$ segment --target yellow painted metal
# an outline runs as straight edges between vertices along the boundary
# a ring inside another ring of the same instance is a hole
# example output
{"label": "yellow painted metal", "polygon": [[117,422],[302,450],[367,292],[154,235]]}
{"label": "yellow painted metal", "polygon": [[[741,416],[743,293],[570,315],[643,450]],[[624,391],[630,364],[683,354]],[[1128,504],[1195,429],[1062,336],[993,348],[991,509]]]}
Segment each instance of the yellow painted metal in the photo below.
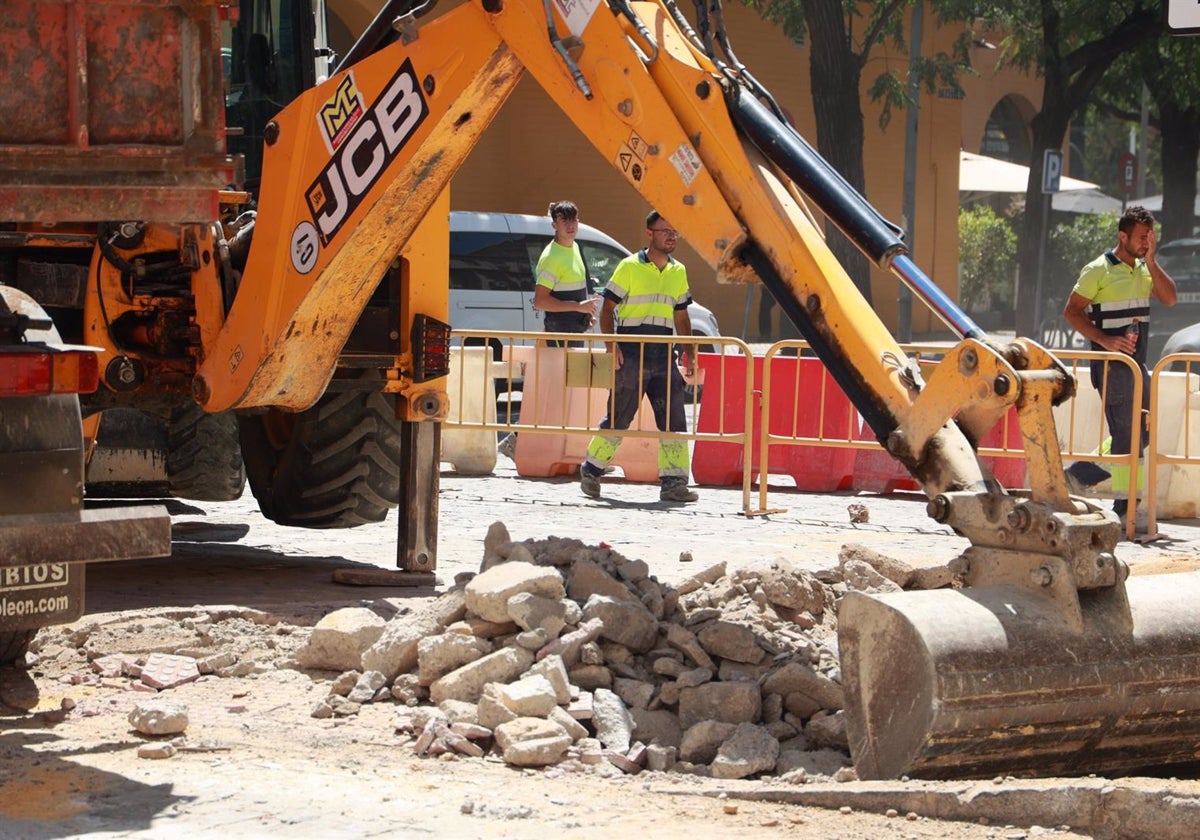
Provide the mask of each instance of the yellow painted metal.
{"label": "yellow painted metal", "polygon": [[276,117],[277,140],[265,147],[261,200],[254,240],[238,296],[223,330],[205,350],[205,359],[196,380],[195,397],[208,411],[271,405],[299,411],[317,401],[333,373],[336,358],[376,284],[404,246],[521,77],[521,64],[498,39],[481,8],[466,4],[423,26],[413,43],[396,42],[301,96]]}

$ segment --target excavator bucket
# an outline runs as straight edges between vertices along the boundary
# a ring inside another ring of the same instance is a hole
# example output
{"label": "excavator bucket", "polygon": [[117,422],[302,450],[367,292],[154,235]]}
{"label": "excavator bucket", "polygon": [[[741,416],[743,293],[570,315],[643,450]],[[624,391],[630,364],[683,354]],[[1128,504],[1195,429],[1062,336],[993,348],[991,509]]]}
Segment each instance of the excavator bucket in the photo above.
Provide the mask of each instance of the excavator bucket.
{"label": "excavator bucket", "polygon": [[1078,611],[1049,592],[1015,584],[877,595],[847,593],[839,610],[839,640],[846,695],[847,729],[858,775],[865,780],[898,777],[957,778],[1102,772],[1192,761],[1200,757],[1200,622],[1195,617],[1200,598],[1200,574],[1131,576],[1124,585],[1078,592]]}

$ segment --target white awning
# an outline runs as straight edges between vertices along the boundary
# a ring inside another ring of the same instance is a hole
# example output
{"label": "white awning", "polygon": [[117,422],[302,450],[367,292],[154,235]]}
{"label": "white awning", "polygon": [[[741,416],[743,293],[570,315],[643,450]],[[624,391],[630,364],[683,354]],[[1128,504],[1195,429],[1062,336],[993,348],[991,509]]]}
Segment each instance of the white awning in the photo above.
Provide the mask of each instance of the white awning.
{"label": "white awning", "polygon": [[[1162,209],[1163,196],[1159,194],[1160,195],[1148,196],[1141,198],[1130,198],[1126,203],[1131,206],[1139,205],[1154,213],[1159,213]],[[1200,216],[1200,194],[1195,198],[1194,211],[1194,216]]]}
{"label": "white awning", "polygon": [[[975,193],[1025,193],[1029,175],[1029,167],[981,155],[965,152],[960,152],[959,191]],[[1060,192],[1080,190],[1100,190],[1097,184],[1063,176],[1060,181]]]}

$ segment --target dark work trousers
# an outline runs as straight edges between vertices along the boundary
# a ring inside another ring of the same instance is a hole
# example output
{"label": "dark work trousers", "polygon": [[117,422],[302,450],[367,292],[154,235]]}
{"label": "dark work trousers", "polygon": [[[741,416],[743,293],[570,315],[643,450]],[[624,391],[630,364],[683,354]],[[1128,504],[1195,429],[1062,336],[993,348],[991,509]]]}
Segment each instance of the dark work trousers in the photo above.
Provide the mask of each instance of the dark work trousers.
{"label": "dark work trousers", "polygon": [[[646,358],[642,358],[638,344],[622,344],[623,364],[614,374],[614,390],[609,394],[608,414],[599,425],[599,429],[628,429],[642,401],[643,395],[649,397],[657,428],[662,431],[687,432],[683,378],[672,361],[665,345],[647,345]],[[659,478],[686,478],[690,470],[687,440],[661,440],[659,447]],[[590,475],[600,475],[614,456],[622,438],[616,436],[605,436],[601,433],[591,440],[584,468]],[[650,350],[659,350],[651,356]]]}

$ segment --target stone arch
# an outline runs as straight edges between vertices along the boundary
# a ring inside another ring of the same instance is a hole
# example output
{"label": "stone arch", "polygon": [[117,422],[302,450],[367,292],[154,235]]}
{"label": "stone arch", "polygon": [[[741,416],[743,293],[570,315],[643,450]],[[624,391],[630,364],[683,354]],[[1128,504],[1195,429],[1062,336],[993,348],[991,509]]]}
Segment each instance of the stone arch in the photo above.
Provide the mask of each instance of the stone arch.
{"label": "stone arch", "polygon": [[985,125],[980,145],[980,153],[987,156],[1027,165],[1031,158],[1031,138],[1030,123],[1036,111],[1028,99],[1019,94],[1009,94],[1000,99],[993,108]]}

